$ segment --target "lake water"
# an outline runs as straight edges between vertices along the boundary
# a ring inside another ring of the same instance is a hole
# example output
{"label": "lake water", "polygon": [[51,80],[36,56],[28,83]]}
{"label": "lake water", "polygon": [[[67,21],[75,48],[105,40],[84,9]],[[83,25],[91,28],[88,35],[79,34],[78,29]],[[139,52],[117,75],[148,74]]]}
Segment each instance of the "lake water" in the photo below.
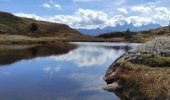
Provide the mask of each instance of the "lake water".
{"label": "lake water", "polygon": [[101,89],[106,83],[102,79],[102,78],[110,64],[120,56],[127,51],[132,48],[136,47],[139,44],[119,43],[92,43],[88,42],[84,43],[78,42],[76,43],[71,43],[69,44],[61,43],[54,45],[12,45],[14,46],[8,45],[1,45],[0,48],[0,100],[120,100],[117,96],[112,93],[107,92]]}

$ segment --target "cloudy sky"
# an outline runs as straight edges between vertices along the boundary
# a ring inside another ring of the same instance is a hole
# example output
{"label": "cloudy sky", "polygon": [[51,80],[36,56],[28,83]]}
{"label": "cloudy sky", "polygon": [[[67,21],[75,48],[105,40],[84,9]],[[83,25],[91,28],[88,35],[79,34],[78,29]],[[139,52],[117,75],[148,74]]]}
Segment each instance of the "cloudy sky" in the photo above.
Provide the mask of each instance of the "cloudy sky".
{"label": "cloudy sky", "polygon": [[52,22],[63,23],[68,25],[74,28],[83,28],[90,29],[99,28],[103,28],[107,26],[114,26],[118,24],[131,23],[135,25],[137,28],[137,26],[146,25],[152,23],[157,23],[162,25],[163,26],[168,25],[170,18],[170,8],[169,4],[170,0],[0,0],[0,11],[3,11],[12,13],[18,16],[32,18],[39,20],[43,20]]}

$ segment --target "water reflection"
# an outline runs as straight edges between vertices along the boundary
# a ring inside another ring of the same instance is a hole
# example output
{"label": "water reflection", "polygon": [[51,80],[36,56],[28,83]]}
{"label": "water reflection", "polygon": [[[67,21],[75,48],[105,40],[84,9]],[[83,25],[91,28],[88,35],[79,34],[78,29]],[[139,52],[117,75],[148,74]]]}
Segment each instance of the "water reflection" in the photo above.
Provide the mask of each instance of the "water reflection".
{"label": "water reflection", "polygon": [[112,48],[107,47],[103,48],[105,47],[95,46],[82,46],[77,49],[72,51],[67,54],[58,56],[54,56],[50,58],[57,60],[55,61],[69,61],[73,62],[79,67],[85,67],[96,66],[100,66],[106,63],[107,63],[107,61],[112,59],[113,60],[117,59],[120,55],[121,55],[126,51],[123,49],[114,49],[114,47]]}
{"label": "water reflection", "polygon": [[[101,79],[110,64],[118,57],[125,52],[127,47],[131,48],[134,46],[125,46],[119,45],[121,46],[107,45],[106,46],[100,45],[84,45],[79,43],[79,45],[76,49],[75,46],[70,45],[54,46],[36,46],[28,47],[21,49],[14,49],[14,51],[10,49],[6,51],[2,52],[2,48],[0,54],[1,64],[7,64],[2,66],[4,67],[0,67],[0,100],[96,100],[119,100],[119,98],[111,93],[105,92],[100,88],[105,85],[105,82]],[[13,63],[14,64],[6,65],[9,63]],[[6,57],[5,61],[2,57]],[[42,57],[40,58],[35,58],[36,57]],[[15,61],[19,61],[15,63]],[[28,60],[21,60],[26,59]]]}
{"label": "water reflection", "polygon": [[47,45],[0,45],[0,65],[10,64],[16,62],[20,60],[27,59],[32,59],[38,57],[43,57],[53,55],[63,54],[69,52],[71,50],[76,48],[76,46],[74,45],[63,43],[57,43],[59,44]]}

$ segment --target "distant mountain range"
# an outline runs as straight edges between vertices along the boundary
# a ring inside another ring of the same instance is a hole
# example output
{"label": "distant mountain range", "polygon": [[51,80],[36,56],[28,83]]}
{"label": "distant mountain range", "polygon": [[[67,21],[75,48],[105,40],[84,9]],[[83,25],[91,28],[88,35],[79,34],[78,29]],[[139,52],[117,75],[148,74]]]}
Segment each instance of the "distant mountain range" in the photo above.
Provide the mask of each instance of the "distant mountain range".
{"label": "distant mountain range", "polygon": [[162,26],[159,24],[155,24],[151,23],[153,24],[143,25],[139,27],[134,26],[133,24],[129,24],[125,23],[124,25],[118,25],[114,27],[108,26],[110,27],[106,27],[102,29],[98,28],[99,29],[77,29],[78,31],[86,35],[90,35],[94,36],[99,35],[104,33],[115,32],[121,32],[126,31],[129,27],[130,30],[135,32],[140,31],[148,30],[153,29],[159,28]]}

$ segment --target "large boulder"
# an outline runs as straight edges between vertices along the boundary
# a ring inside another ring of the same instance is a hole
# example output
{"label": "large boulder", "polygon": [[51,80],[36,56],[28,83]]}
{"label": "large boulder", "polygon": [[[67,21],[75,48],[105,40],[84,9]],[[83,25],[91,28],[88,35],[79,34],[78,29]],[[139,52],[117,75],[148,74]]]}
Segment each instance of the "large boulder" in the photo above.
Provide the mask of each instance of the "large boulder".
{"label": "large boulder", "polygon": [[108,69],[103,79],[107,82],[108,85],[103,88],[109,92],[113,92],[118,95],[121,99],[126,100],[169,100],[170,98],[170,37],[158,37],[140,46],[135,49],[131,50],[123,55],[114,62]]}

